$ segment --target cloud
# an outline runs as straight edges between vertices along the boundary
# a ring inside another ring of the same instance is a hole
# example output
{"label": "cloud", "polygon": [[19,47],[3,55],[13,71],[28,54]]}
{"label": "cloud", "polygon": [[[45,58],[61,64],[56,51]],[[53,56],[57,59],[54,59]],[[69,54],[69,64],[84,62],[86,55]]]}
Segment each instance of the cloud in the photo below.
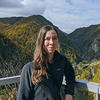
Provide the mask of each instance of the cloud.
{"label": "cloud", "polygon": [[29,16],[38,14],[43,15],[46,19],[50,20],[53,24],[57,26],[62,30],[68,33],[69,33],[75,30],[76,28],[88,26],[92,24],[100,24],[100,5],[100,0],[0,0],[0,17],[17,16]]}
{"label": "cloud", "polygon": [[45,10],[45,4],[44,0],[24,0],[23,3],[24,7],[25,5],[23,12],[21,11],[22,14],[27,16],[27,15],[31,14],[29,15],[38,14],[43,14]]}
{"label": "cloud", "polygon": [[[1,17],[4,15],[4,17],[8,16],[6,17],[13,16],[30,16],[36,14],[34,15],[39,14],[43,14],[45,10],[45,4],[44,6],[45,2],[44,1],[46,0],[0,0],[0,13]],[[3,14],[2,16],[1,13]]]}
{"label": "cloud", "polygon": [[70,0],[72,4],[84,4],[90,0]]}
{"label": "cloud", "polygon": [[64,0],[60,1],[62,0],[57,0],[51,1],[47,0],[47,4],[49,4],[49,5],[46,9],[44,15],[47,19],[52,21],[54,24],[55,25],[59,26],[59,28],[68,33],[69,33],[75,30],[76,28],[88,26],[92,24],[98,24],[96,23],[100,24],[100,15],[99,10],[100,12],[100,5],[99,7],[100,1],[98,0],[98,2],[96,2],[97,0],[96,1],[92,0]]}
{"label": "cloud", "polygon": [[22,0],[15,0],[17,1],[11,0],[0,0],[0,8],[16,8],[24,6],[22,4]]}

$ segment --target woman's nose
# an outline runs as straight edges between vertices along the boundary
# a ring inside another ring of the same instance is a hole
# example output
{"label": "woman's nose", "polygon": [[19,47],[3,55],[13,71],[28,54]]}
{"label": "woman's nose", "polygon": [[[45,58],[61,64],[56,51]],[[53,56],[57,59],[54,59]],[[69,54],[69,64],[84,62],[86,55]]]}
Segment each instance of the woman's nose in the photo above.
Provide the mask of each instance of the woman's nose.
{"label": "woman's nose", "polygon": [[54,43],[53,39],[50,39],[49,43],[50,41],[50,44],[52,44]]}

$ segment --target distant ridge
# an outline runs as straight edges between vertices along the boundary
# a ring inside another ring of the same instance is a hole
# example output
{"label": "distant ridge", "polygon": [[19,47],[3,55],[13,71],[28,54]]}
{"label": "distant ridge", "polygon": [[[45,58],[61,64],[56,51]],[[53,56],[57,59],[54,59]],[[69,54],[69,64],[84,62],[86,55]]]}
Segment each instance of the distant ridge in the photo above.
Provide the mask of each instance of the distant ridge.
{"label": "distant ridge", "polygon": [[83,59],[91,60],[92,59],[100,59],[100,44],[99,46],[100,42],[100,24],[96,25],[92,25],[88,27],[79,28],[74,31],[70,34],[68,35],[70,39],[72,39],[73,42],[77,45],[80,50],[80,53]]}
{"label": "distant ridge", "polygon": [[24,17],[10,17],[8,18],[0,18],[0,22],[7,24],[13,24],[23,18]]}

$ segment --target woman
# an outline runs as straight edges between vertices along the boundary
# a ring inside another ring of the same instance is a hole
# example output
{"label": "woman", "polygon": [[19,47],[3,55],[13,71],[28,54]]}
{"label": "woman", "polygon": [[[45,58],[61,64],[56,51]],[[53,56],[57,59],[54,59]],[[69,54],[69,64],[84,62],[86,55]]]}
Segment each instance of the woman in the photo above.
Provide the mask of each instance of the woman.
{"label": "woman", "polygon": [[48,25],[41,27],[37,40],[36,45],[36,46],[34,54],[34,62],[31,62],[25,65],[23,68],[21,75],[20,84],[18,94],[18,96],[17,100],[61,100],[60,95],[60,89],[62,84],[63,76],[64,74],[65,76],[66,83],[67,85],[65,87],[65,100],[73,100],[74,89],[74,85],[75,79],[74,71],[71,64],[70,63],[66,58],[66,57],[57,52],[56,50],[58,43],[58,39],[57,32],[52,26]]}

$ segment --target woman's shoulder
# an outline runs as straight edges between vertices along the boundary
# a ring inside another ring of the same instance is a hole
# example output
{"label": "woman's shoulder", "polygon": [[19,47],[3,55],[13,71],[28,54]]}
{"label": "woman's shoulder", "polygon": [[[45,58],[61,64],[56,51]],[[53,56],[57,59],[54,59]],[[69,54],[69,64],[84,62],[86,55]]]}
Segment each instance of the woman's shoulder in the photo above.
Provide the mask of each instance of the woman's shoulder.
{"label": "woman's shoulder", "polygon": [[57,58],[65,59],[66,61],[67,57],[66,59],[65,55],[62,54],[57,51],[56,52]]}
{"label": "woman's shoulder", "polygon": [[27,65],[26,63],[22,69],[22,71],[26,72],[30,72],[31,73],[33,69],[33,60],[32,62],[28,62]]}
{"label": "woman's shoulder", "polygon": [[56,51],[56,55],[58,55],[57,58],[58,59],[60,60],[58,61],[63,61],[67,63],[70,63],[69,59],[63,54],[58,52],[59,51]]}

